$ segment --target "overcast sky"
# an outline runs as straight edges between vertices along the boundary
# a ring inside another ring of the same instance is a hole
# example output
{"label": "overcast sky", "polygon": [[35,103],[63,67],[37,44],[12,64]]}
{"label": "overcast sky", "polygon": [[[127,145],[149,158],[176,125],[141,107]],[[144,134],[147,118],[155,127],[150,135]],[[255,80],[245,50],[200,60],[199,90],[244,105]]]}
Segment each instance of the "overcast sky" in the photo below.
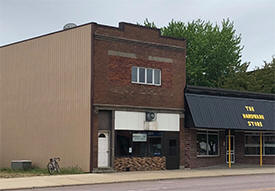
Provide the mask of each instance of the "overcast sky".
{"label": "overcast sky", "polygon": [[251,61],[250,70],[257,66],[263,66],[263,60],[270,62],[273,54],[275,57],[275,0],[172,0],[108,0],[17,0],[0,0],[0,46],[59,30],[61,30],[66,23],[72,22],[79,25],[93,21],[102,24],[114,26],[118,26],[118,22],[142,23],[147,18],[155,23],[158,27],[166,26],[172,19],[186,22],[198,19],[208,20],[214,23],[221,23],[222,19],[227,18],[234,22],[236,33],[242,35],[242,45],[244,45],[244,49],[242,53],[242,62]]}

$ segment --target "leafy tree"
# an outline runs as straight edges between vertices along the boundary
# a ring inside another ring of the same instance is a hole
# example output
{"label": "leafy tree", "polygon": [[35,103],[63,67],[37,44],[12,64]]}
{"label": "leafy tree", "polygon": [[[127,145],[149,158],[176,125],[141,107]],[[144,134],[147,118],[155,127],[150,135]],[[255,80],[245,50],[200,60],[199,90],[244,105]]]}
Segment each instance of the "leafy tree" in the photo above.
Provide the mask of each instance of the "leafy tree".
{"label": "leafy tree", "polygon": [[265,61],[264,60],[264,64],[263,68],[258,68],[252,72],[250,73],[255,76],[257,83],[259,87],[258,89],[251,89],[254,91],[268,93],[274,93],[275,95],[275,56],[273,56],[271,62],[269,63]]}
{"label": "leafy tree", "polygon": [[[253,71],[247,72],[250,62],[241,63],[241,52],[243,48],[240,44],[241,40],[241,36],[236,34],[233,23],[228,19],[222,21],[221,25],[214,24],[199,19],[186,24],[180,21],[176,21],[172,20],[167,26],[161,28],[162,35],[167,36],[187,39],[186,75],[187,84],[193,85],[224,88],[245,91],[250,91],[268,93],[275,93],[275,56],[272,57],[272,61],[268,64],[265,60],[262,68],[257,68]],[[146,19],[143,24],[148,27],[156,28],[155,23]]]}
{"label": "leafy tree", "polygon": [[[237,72],[243,70],[246,64],[241,64],[241,52],[243,48],[240,44],[241,40],[241,36],[236,34],[233,23],[228,19],[222,21],[221,26],[204,21],[199,19],[195,21],[189,22],[186,24],[180,21],[176,21],[172,20],[167,27],[160,28],[162,35],[167,36],[187,39],[186,75],[187,84],[212,87],[222,87],[224,82],[228,77],[232,76]],[[153,27],[156,25],[152,22],[150,23],[147,18],[143,24],[149,27]]]}
{"label": "leafy tree", "polygon": [[236,73],[231,77],[226,79],[224,83],[223,88],[227,88],[237,90],[242,90],[258,92],[267,93],[275,93],[275,56],[273,56],[271,62],[269,63],[265,61],[264,62],[264,66],[263,64],[262,68],[257,67],[254,71],[251,71],[247,72],[247,69],[248,65],[245,67],[240,71]]}
{"label": "leafy tree", "polygon": [[249,76],[247,72],[248,67],[250,63],[247,63],[243,64],[239,71],[233,74],[224,80],[224,82],[222,88],[236,90],[245,91],[249,90],[253,88],[254,87],[251,87],[256,85],[256,79],[254,75]]}

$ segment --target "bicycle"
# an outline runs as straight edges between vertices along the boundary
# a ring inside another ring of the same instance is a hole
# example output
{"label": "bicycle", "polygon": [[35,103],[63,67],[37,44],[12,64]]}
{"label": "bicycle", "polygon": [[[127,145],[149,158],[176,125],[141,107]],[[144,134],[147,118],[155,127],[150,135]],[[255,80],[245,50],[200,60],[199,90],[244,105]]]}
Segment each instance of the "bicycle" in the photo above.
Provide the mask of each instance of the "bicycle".
{"label": "bicycle", "polygon": [[47,164],[47,168],[50,175],[54,174],[54,172],[60,173],[60,169],[59,165],[57,161],[60,161],[60,158],[58,157],[56,158],[52,158],[48,159],[51,161]]}

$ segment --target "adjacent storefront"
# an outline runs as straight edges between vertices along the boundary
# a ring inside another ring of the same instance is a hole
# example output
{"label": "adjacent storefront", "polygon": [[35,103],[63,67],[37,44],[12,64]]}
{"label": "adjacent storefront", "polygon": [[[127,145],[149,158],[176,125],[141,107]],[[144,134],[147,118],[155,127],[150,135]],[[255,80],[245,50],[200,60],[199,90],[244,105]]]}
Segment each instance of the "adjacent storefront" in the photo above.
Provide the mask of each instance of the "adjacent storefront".
{"label": "adjacent storefront", "polygon": [[185,150],[185,166],[191,168],[215,165],[224,164],[228,164],[229,168],[233,164],[275,164],[275,130],[274,111],[275,105],[274,96],[269,94],[260,94],[207,88],[195,87],[187,87],[185,95],[186,100],[185,123]]}

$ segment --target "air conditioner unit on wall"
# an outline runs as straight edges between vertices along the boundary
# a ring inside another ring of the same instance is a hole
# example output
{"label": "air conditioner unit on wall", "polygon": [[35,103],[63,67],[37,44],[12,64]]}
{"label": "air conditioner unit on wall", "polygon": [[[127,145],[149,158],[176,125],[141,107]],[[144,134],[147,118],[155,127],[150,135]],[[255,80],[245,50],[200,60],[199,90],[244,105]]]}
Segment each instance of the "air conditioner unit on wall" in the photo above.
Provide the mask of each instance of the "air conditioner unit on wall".
{"label": "air conditioner unit on wall", "polygon": [[152,112],[146,112],[145,118],[147,119],[145,119],[147,122],[154,121],[156,120],[156,115],[157,117],[156,113]]}

